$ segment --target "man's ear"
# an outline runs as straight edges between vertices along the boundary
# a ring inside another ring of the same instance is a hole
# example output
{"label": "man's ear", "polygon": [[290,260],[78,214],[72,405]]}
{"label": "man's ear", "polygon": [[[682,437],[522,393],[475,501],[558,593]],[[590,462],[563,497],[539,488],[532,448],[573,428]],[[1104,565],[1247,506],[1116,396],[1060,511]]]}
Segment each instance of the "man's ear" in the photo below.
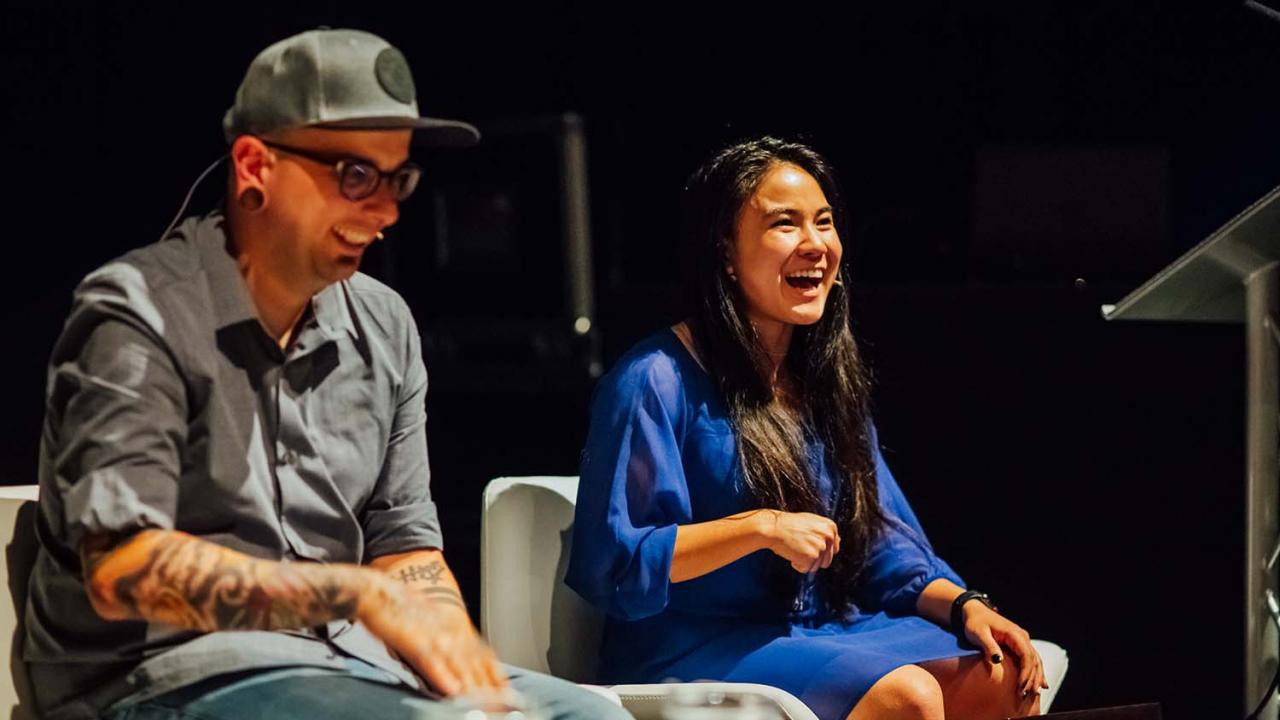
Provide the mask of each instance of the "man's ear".
{"label": "man's ear", "polygon": [[265,199],[267,182],[273,167],[273,159],[267,147],[259,138],[247,135],[241,135],[235,139],[231,147],[230,160],[233,171],[233,194],[237,200],[250,190],[256,190]]}

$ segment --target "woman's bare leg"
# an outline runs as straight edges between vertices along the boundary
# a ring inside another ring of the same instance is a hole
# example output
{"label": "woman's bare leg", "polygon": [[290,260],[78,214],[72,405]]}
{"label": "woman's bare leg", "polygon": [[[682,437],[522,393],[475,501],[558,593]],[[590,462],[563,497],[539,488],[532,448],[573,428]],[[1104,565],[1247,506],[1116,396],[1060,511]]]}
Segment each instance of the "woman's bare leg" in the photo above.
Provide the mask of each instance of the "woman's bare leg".
{"label": "woman's bare leg", "polygon": [[944,700],[942,689],[938,681],[931,673],[916,665],[908,665],[897,668],[879,679],[857,704],[849,715],[847,720],[944,720],[943,704]]}
{"label": "woman's bare leg", "polygon": [[1040,714],[1039,694],[1023,697],[1018,686],[1018,668],[1016,659],[1007,654],[1004,664],[990,665],[980,656],[955,657],[919,664],[937,680],[942,692],[946,719],[951,720],[996,720]]}

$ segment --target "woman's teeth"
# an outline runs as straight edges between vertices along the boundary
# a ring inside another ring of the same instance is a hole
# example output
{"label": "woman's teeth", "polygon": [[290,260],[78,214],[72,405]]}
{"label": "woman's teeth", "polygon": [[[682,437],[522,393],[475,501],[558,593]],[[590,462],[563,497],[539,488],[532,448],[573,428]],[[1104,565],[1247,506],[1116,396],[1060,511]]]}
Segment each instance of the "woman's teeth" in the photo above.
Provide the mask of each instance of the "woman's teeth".
{"label": "woman's teeth", "polygon": [[784,279],[790,286],[802,289],[811,289],[817,287],[822,281],[824,274],[822,269],[812,269],[792,272],[784,275]]}

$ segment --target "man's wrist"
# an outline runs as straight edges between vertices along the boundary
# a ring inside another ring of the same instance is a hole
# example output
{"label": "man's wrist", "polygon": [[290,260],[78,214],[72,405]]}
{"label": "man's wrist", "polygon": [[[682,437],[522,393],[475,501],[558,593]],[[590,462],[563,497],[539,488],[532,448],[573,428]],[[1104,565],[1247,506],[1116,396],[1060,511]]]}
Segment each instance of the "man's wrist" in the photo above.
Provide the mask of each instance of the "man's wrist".
{"label": "man's wrist", "polygon": [[366,620],[370,613],[385,611],[388,607],[403,606],[405,594],[409,590],[402,583],[393,580],[384,573],[364,568],[358,568],[363,584],[357,607],[356,620]]}
{"label": "man's wrist", "polygon": [[426,598],[429,602],[443,608],[455,608],[461,611],[465,614],[468,612],[465,604],[459,594],[450,592],[451,593],[427,593]]}
{"label": "man's wrist", "polygon": [[421,587],[409,587],[410,591],[417,593],[424,597],[429,601],[435,603],[453,605],[465,610],[466,606],[459,592],[451,587],[419,586]]}

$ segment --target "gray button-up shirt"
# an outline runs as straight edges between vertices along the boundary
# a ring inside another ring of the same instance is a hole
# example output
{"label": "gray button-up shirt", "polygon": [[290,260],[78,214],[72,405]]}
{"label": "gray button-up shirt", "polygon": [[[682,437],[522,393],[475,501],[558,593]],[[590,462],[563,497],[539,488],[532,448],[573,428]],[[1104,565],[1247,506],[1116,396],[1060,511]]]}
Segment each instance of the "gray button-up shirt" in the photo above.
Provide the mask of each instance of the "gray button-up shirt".
{"label": "gray button-up shirt", "polygon": [[283,351],[265,331],[227,244],[223,217],[216,213],[184,222],[170,238],[122,257],[89,275],[75,291],[72,311],[51,356],[40,458],[39,553],[32,577],[25,651],[39,708],[46,717],[94,717],[100,709],[126,696],[141,699],[227,671],[282,665],[341,666],[341,654],[354,655],[390,671],[415,688],[420,681],[361,626],[343,622],[296,632],[230,632],[200,634],[141,621],[105,622],[91,609],[82,579],[78,545],[90,533],[126,533],[146,528],[175,529],[258,558],[280,561],[366,563],[377,556],[442,546],[435,506],[430,499],[424,404],[427,381],[416,326],[402,297],[360,273],[317,294],[290,349]]}

